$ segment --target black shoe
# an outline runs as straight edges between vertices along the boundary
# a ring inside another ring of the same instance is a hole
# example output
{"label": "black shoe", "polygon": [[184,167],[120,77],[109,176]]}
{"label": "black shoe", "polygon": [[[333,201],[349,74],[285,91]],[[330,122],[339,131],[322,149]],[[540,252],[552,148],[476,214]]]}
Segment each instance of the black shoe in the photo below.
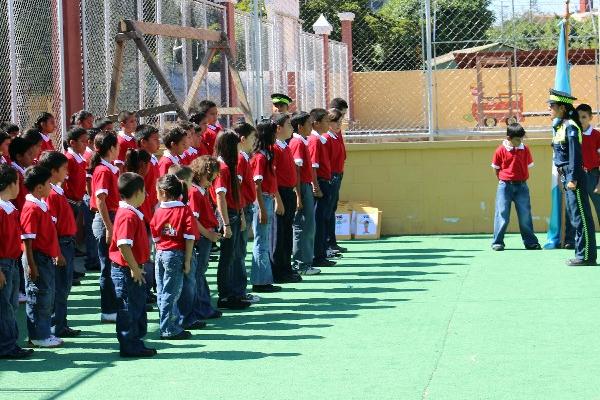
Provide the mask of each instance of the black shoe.
{"label": "black shoe", "polygon": [[34,353],[34,349],[24,349],[18,346],[9,353],[4,355],[0,355],[0,359],[23,359],[29,357]]}
{"label": "black shoe", "polygon": [[595,260],[572,259],[571,259],[566,262],[567,266],[575,267],[586,266],[596,266],[597,264]]}
{"label": "black shoe", "polygon": [[80,250],[78,249],[80,248],[75,248],[75,257],[85,257],[87,255],[86,252],[84,252]]}
{"label": "black shoe", "polygon": [[163,340],[185,340],[189,339],[192,335],[191,332],[185,330],[174,336],[162,336],[161,334],[160,339]]}
{"label": "black shoe", "polygon": [[525,247],[526,250],[541,250],[542,248],[540,244],[538,242],[537,244],[526,246]]}
{"label": "black shoe", "polygon": [[95,264],[91,265],[85,265],[86,271],[100,271],[100,265],[98,264]]}
{"label": "black shoe", "polygon": [[55,335],[60,338],[71,338],[79,336],[81,334],[81,330],[73,329],[69,327],[64,328],[59,334]]}
{"label": "black shoe", "polygon": [[293,273],[284,277],[274,279],[274,282],[279,284],[292,283],[297,283],[302,281],[302,277],[298,274],[297,273]]}
{"label": "black shoe", "polygon": [[150,312],[154,309],[152,304],[148,303],[145,306],[146,312]]}
{"label": "black shoe", "polygon": [[81,279],[86,276],[84,272],[74,271],[73,274],[73,279]]}
{"label": "black shoe", "polygon": [[210,255],[209,260],[209,262],[217,262],[219,260],[219,256],[217,255]]}
{"label": "black shoe", "polygon": [[215,243],[213,241],[212,246],[210,252],[213,253],[218,253],[220,251],[220,247]]}
{"label": "black shoe", "polygon": [[184,327],[187,330],[196,330],[203,329],[207,326],[206,322],[200,321],[195,321],[195,322],[188,326]]}
{"label": "black shoe", "polygon": [[246,309],[250,307],[251,303],[243,301],[241,299],[233,297],[228,298],[219,299],[216,305],[220,308],[228,309],[233,310],[241,310]]}
{"label": "black shoe", "polygon": [[252,291],[258,293],[273,293],[281,291],[282,288],[279,286],[277,286],[270,284],[266,285],[253,285]]}
{"label": "black shoe", "polygon": [[217,319],[222,317],[223,313],[221,311],[217,310],[216,310],[209,316],[205,318],[208,319]]}
{"label": "black shoe", "polygon": [[313,267],[318,268],[326,267],[330,267],[335,265],[338,264],[334,261],[329,260],[325,259],[325,260],[318,261],[314,261],[313,263]]}
{"label": "black shoe", "polygon": [[348,249],[344,247],[342,247],[336,244],[336,245],[330,247],[331,250],[335,250],[339,252],[344,253],[348,251]]}
{"label": "black shoe", "polygon": [[149,304],[155,304],[157,300],[157,296],[152,293],[151,293],[147,295],[146,303]]}
{"label": "black shoe", "polygon": [[328,253],[326,257],[327,259],[342,258],[343,258],[343,254],[339,252],[334,252],[336,253]]}
{"label": "black shoe", "polygon": [[137,358],[152,357],[156,355],[157,355],[157,353],[156,349],[146,348],[145,348],[139,352],[133,353],[128,353],[121,351],[120,352],[120,356],[124,358]]}
{"label": "black shoe", "polygon": [[72,282],[72,286],[81,286],[81,280],[79,279],[73,279]]}
{"label": "black shoe", "polygon": [[570,243],[567,243],[563,245],[563,249],[569,249],[571,250],[575,248],[575,245]]}

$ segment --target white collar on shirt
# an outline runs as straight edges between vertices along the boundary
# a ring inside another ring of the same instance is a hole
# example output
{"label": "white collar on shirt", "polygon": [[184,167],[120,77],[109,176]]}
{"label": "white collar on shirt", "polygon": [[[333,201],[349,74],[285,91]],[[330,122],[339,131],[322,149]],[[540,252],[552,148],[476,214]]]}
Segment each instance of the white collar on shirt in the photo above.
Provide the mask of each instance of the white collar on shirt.
{"label": "white collar on shirt", "polygon": [[70,147],[67,150],[68,153],[72,155],[77,162],[78,164],[84,162],[86,162],[85,161],[81,155],[77,153]]}
{"label": "white collar on shirt", "polygon": [[160,207],[161,208],[169,208],[182,207],[184,206],[183,202],[179,201],[168,201],[166,202],[161,202]]}
{"label": "white collar on shirt", "polygon": [[85,152],[88,153],[92,153],[95,151],[93,150],[88,146],[86,146],[86,148]]}
{"label": "white collar on shirt", "polygon": [[63,194],[64,196],[64,191],[61,187],[51,183],[52,184],[50,184],[53,190],[58,194],[62,196]]}
{"label": "white collar on shirt", "polygon": [[240,153],[244,158],[247,161],[249,161],[250,157],[249,156],[246,152],[242,151],[240,151]]}
{"label": "white collar on shirt", "polygon": [[122,138],[128,142],[134,139],[134,137],[127,134],[123,131],[122,130],[118,132],[118,135]]}
{"label": "white collar on shirt", "polygon": [[260,150],[260,153],[264,155],[267,159],[268,160],[272,159],[271,158],[271,156],[264,150]]}
{"label": "white collar on shirt", "polygon": [[187,151],[189,154],[194,155],[198,153],[198,150],[192,146],[190,146]]}
{"label": "white collar on shirt", "polygon": [[124,201],[119,201],[119,208],[127,209],[133,211],[142,221],[144,217],[143,214],[143,213],[136,208]]}
{"label": "white collar on shirt", "polygon": [[101,160],[101,164],[109,168],[113,174],[117,174],[119,172],[119,168],[107,162],[106,160],[102,159]]}
{"label": "white collar on shirt", "polygon": [[276,143],[281,149],[285,149],[287,147],[287,143],[284,141],[282,141],[278,139],[277,138]]}
{"label": "white collar on shirt", "polygon": [[50,137],[40,132],[40,134],[42,138],[45,142],[49,142],[50,141]]}
{"label": "white collar on shirt", "polygon": [[0,155],[0,164],[6,164],[7,162],[6,158],[2,155],[1,157]]}
{"label": "white collar on shirt", "polygon": [[25,197],[26,200],[34,203],[41,209],[45,212],[49,211],[48,210],[48,207],[46,203],[42,200],[38,199],[31,194],[27,194]]}
{"label": "white collar on shirt", "polygon": [[6,213],[10,215],[12,212],[16,210],[16,207],[9,201],[5,201],[0,199],[0,206]]}
{"label": "white collar on shirt", "polygon": [[[503,144],[507,151],[511,151],[516,148],[513,147],[510,141],[506,140],[504,140],[502,144]],[[521,150],[525,149],[525,146],[522,142],[516,149]]]}
{"label": "white collar on shirt", "polygon": [[588,136],[592,134],[593,127],[594,126],[590,125],[587,130],[583,131],[582,130],[582,134]]}
{"label": "white collar on shirt", "polygon": [[152,154],[151,157],[151,162],[155,167],[158,163],[158,160],[154,154]]}
{"label": "white collar on shirt", "polygon": [[301,135],[296,133],[293,134],[294,137],[299,139],[306,145],[308,145],[308,140]]}
{"label": "white collar on shirt", "polygon": [[163,152],[163,156],[167,157],[175,164],[179,164],[180,162],[180,157],[176,155],[170,154],[172,153],[168,150],[166,150]]}
{"label": "white collar on shirt", "polygon": [[321,135],[317,132],[313,130],[311,133],[311,135],[313,135],[319,137],[320,141],[324,144],[328,141],[327,140],[324,136]]}
{"label": "white collar on shirt", "polygon": [[198,185],[194,184],[193,185],[194,187],[199,190],[200,193],[204,196],[206,193],[206,189]]}
{"label": "white collar on shirt", "polygon": [[329,132],[328,130],[328,135],[332,138],[337,140],[337,136],[334,132],[330,130]]}
{"label": "white collar on shirt", "polygon": [[11,162],[12,167],[16,169],[20,174],[24,176],[25,172],[25,170],[15,162],[13,162],[15,161]]}
{"label": "white collar on shirt", "polygon": [[224,160],[221,156],[218,156],[217,159],[219,162],[225,163]]}

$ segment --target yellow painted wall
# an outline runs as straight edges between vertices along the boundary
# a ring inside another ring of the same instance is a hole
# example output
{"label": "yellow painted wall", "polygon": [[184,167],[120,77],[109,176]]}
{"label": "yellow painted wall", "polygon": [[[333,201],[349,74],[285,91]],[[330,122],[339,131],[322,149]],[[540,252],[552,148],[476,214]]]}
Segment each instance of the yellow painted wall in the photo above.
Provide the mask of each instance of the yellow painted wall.
{"label": "yellow painted wall", "polygon": [[[468,233],[493,232],[494,201],[497,182],[494,171],[490,166],[493,154],[500,140],[484,141],[420,142],[368,144],[347,144],[348,156],[340,200],[366,200],[383,211],[382,235],[403,234]],[[532,152],[535,165],[530,172],[529,186],[531,191],[532,211],[536,231],[545,232],[550,211],[551,151],[549,140],[541,139],[531,139],[526,141]],[[513,208],[510,231],[519,231],[516,216]]]}

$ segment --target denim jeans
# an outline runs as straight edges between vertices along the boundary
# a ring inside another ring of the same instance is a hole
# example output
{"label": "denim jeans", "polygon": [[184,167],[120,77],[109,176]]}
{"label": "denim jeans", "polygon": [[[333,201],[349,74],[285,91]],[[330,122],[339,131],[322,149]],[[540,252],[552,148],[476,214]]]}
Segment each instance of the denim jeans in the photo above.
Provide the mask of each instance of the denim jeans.
{"label": "denim jeans", "polygon": [[236,258],[240,266],[236,270],[239,274],[236,280],[238,284],[236,291],[242,295],[247,294],[247,284],[248,278],[247,276],[246,261],[248,240],[249,234],[253,221],[254,209],[254,205],[250,204],[243,209],[246,225],[246,229],[240,232],[240,239],[238,242],[238,253]]}
{"label": "denim jeans", "polygon": [[525,246],[531,246],[538,244],[538,240],[534,233],[531,212],[529,189],[526,183],[516,184],[511,184],[500,180],[497,188],[494,227],[494,235],[493,244],[497,244],[504,245],[504,236],[510,220],[511,205],[514,201],[519,222],[519,226],[523,242]]}
{"label": "denim jeans", "polygon": [[[51,336],[51,323],[52,311],[54,306],[55,290],[55,271],[56,267],[53,259],[46,255],[37,251],[33,251],[33,256],[37,266],[39,277],[33,282],[29,277],[29,273],[25,273],[27,299],[26,308],[27,323],[28,335],[30,340],[45,340]],[[23,265],[26,271],[29,271],[27,258],[25,253],[22,258]]]}
{"label": "denim jeans", "polygon": [[333,174],[331,182],[331,191],[332,195],[331,202],[331,215],[329,219],[328,229],[327,234],[328,247],[337,246],[337,242],[335,233],[336,223],[336,213],[338,205],[339,199],[339,195],[343,178],[343,174]]}
{"label": "denim jeans", "polygon": [[220,299],[232,297],[239,297],[243,295],[239,290],[240,285],[239,283],[241,272],[239,271],[240,267],[238,247],[238,243],[240,239],[240,216],[238,211],[230,209],[228,213],[230,227],[232,231],[232,236],[228,239],[223,238],[221,241],[217,275],[218,295]]}
{"label": "denim jeans", "polygon": [[[111,314],[116,313],[118,308],[115,291],[111,276],[111,262],[109,258],[108,246],[106,242],[106,228],[104,222],[101,217],[100,213],[96,213],[93,222],[92,227],[96,241],[98,252],[98,256],[100,264],[100,276],[99,280],[101,303],[101,312],[105,314]],[[110,218],[114,223],[114,213],[110,213]]]}
{"label": "denim jeans", "polygon": [[305,270],[311,267],[314,254],[315,221],[314,208],[314,199],[312,189],[312,185],[304,182],[301,186],[301,196],[303,208],[296,211],[293,224],[293,233],[294,237],[293,244],[293,264],[301,270]]}
{"label": "denim jeans", "polygon": [[155,274],[155,254],[156,250],[155,246],[149,227],[147,227],[147,231],[150,244],[150,260],[142,266],[145,272],[146,287],[146,291],[147,297],[151,296],[152,292],[152,288],[156,289]]}
{"label": "denim jeans", "polygon": [[194,298],[193,307],[195,316],[200,319],[206,319],[214,315],[216,310],[212,307],[210,289],[206,277],[210,256],[210,251],[212,247],[212,242],[202,236],[196,243],[195,248],[195,257],[197,265],[196,272],[196,293]]}
{"label": "denim jeans", "polygon": [[188,274],[183,274],[183,277],[181,293],[178,300],[177,305],[180,315],[180,324],[185,329],[199,320],[199,317],[196,316],[194,312],[194,302],[197,291],[197,260],[194,252],[192,252],[192,257],[190,270]]}
{"label": "denim jeans", "polygon": [[156,255],[156,264],[155,268],[157,288],[157,300],[159,312],[159,323],[161,336],[168,337],[177,335],[183,331],[180,314],[177,304],[181,294],[183,283],[184,269],[184,252],[179,250],[157,250]]}
{"label": "denim jeans", "polygon": [[264,204],[267,217],[267,223],[263,224],[259,223],[259,211],[257,201],[255,204],[253,220],[253,227],[254,237],[251,276],[251,283],[254,285],[265,285],[273,283],[273,279],[270,256],[271,244],[271,226],[274,221],[274,197],[263,195]]}
{"label": "denim jeans", "polygon": [[6,281],[5,286],[0,289],[0,356],[11,353],[16,347],[19,334],[16,319],[18,304],[19,280],[19,272],[17,260],[9,259],[0,259],[0,271],[4,274]]}
{"label": "denim jeans", "polygon": [[272,240],[271,247],[271,260],[273,277],[277,279],[282,279],[293,274],[291,260],[293,245],[293,222],[297,204],[296,195],[293,188],[280,187],[279,192],[284,208],[284,215],[275,215],[275,220],[271,227],[271,236]]}
{"label": "denim jeans", "polygon": [[99,265],[98,254],[98,245],[93,230],[93,221],[95,216],[91,209],[88,196],[86,196],[81,206],[81,210],[83,214],[84,228],[84,234],[86,250],[86,260],[85,262],[86,268],[93,268]]}
{"label": "denim jeans", "polygon": [[321,198],[315,198],[315,227],[314,250],[314,263],[325,261],[326,259],[328,228],[331,215],[332,187],[330,181],[319,179],[318,182],[323,195]]}
{"label": "denim jeans", "polygon": [[111,278],[116,291],[118,306],[116,325],[116,331],[121,353],[135,354],[140,352],[145,348],[142,338],[147,334],[146,292],[143,284],[141,285],[134,281],[129,268],[123,268],[112,262],[111,273]]}
{"label": "denim jeans", "polygon": [[566,206],[571,224],[574,230],[575,250],[575,255],[577,259],[588,261],[596,261],[597,254],[594,222],[589,202],[588,195],[587,180],[584,176],[583,179],[577,179],[577,186],[576,190],[566,190]]}
{"label": "denim jeans", "polygon": [[58,335],[68,326],[67,319],[67,300],[71,290],[73,278],[75,247],[75,241],[74,237],[61,237],[59,241],[61,252],[67,264],[63,267],[57,267],[55,274],[55,289],[54,312],[52,316],[52,330],[53,334]]}

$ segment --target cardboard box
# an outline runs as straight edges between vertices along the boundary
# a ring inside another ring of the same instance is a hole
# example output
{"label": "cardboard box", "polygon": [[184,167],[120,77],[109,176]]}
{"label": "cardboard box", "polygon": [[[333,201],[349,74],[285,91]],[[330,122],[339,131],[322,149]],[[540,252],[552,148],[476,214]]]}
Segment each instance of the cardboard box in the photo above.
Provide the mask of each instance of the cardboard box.
{"label": "cardboard box", "polygon": [[352,239],[351,232],[352,210],[347,202],[338,202],[338,208],[336,212],[336,224],[335,229],[336,239],[341,240],[348,240]]}
{"label": "cardboard box", "polygon": [[361,240],[369,239],[371,240],[380,238],[381,228],[382,212],[373,207],[362,207],[354,211],[353,219],[354,233],[354,239]]}

